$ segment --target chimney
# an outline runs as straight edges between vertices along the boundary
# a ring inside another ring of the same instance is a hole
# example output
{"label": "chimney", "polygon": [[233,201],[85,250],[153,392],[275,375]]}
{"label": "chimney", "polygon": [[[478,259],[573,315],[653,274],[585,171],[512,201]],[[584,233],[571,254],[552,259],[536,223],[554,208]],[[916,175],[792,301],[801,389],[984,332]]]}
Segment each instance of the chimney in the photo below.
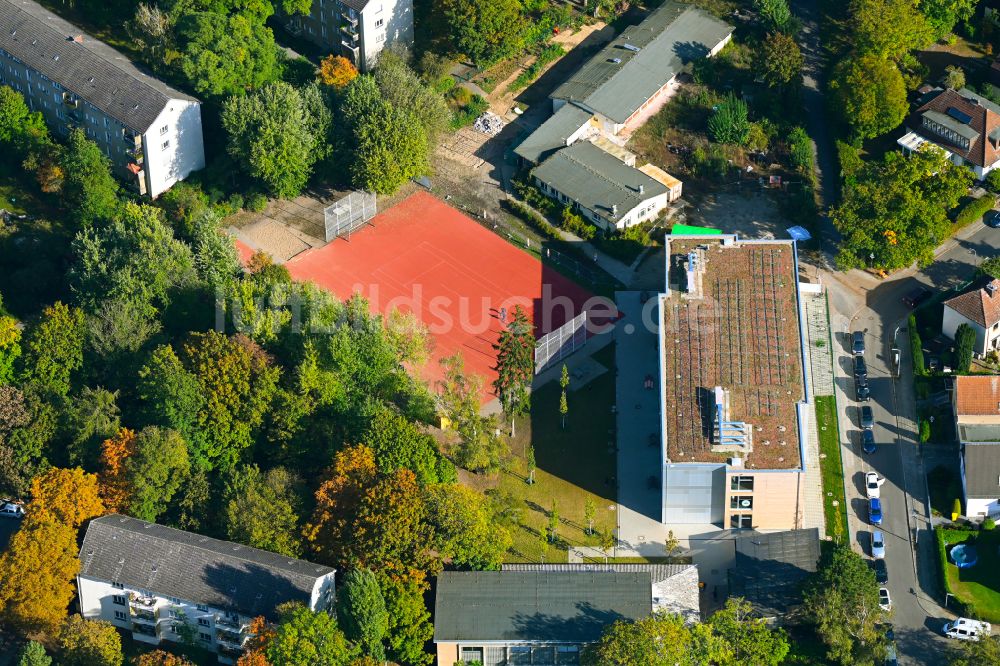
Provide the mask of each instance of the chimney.
{"label": "chimney", "polygon": [[994,297],[998,288],[998,281],[994,280],[989,283],[985,286],[985,290],[990,298]]}
{"label": "chimney", "polygon": [[638,189],[638,193],[640,194],[644,194],[644,186],[643,184],[639,184]]}
{"label": "chimney", "polygon": [[613,204],[612,207],[612,215],[617,216],[618,209],[616,204]]}

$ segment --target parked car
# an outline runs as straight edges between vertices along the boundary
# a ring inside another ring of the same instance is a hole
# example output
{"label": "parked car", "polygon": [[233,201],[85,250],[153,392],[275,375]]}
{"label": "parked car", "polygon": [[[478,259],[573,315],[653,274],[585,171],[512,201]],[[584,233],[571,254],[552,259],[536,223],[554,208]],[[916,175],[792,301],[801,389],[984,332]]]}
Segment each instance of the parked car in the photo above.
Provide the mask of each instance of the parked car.
{"label": "parked car", "polygon": [[854,373],[856,381],[867,381],[867,367],[863,356],[854,356]]}
{"label": "parked car", "polygon": [[985,214],[983,219],[985,224],[990,227],[995,228],[1000,228],[1000,211],[994,209],[989,211]]}
{"label": "parked car", "polygon": [[884,559],[885,555],[885,544],[883,531],[874,530],[871,534],[871,545],[872,557],[878,559]]}
{"label": "parked car", "polygon": [[876,580],[879,585],[886,585],[888,582],[888,575],[886,561],[885,559],[875,559],[871,561],[875,572]]}
{"label": "parked car", "polygon": [[930,297],[931,291],[924,287],[917,287],[909,292],[903,297],[902,302],[909,308],[914,309]]}
{"label": "parked car", "polygon": [[0,500],[0,517],[19,519],[23,518],[25,514],[24,508],[22,504],[11,500]]}
{"label": "parked car", "polygon": [[946,623],[943,628],[944,635],[950,638],[965,640],[978,641],[982,637],[987,637],[991,635],[991,623],[960,617],[952,622]]}
{"label": "parked car", "polygon": [[890,611],[892,606],[891,601],[891,597],[889,591],[887,587],[883,586],[879,588],[879,604],[882,609],[886,611]]}
{"label": "parked car", "polygon": [[864,333],[860,331],[855,331],[853,334],[853,341],[852,348],[854,355],[864,355],[865,351],[865,346]]}
{"label": "parked car", "polygon": [[869,518],[869,522],[874,526],[878,526],[882,524],[882,506],[880,498],[872,498],[868,500]]}
{"label": "parked car", "polygon": [[868,498],[880,498],[880,487],[884,484],[885,479],[878,476],[877,472],[868,472],[865,476],[866,493]]}
{"label": "parked car", "polygon": [[871,430],[874,426],[874,419],[872,407],[865,405],[860,407],[860,420],[862,429]]}
{"label": "parked car", "polygon": [[867,402],[870,398],[870,387],[866,379],[856,381],[856,399],[860,402]]}
{"label": "parked car", "polygon": [[865,454],[874,454],[877,448],[876,445],[873,430],[869,429],[865,429],[861,431],[862,435],[862,448]]}

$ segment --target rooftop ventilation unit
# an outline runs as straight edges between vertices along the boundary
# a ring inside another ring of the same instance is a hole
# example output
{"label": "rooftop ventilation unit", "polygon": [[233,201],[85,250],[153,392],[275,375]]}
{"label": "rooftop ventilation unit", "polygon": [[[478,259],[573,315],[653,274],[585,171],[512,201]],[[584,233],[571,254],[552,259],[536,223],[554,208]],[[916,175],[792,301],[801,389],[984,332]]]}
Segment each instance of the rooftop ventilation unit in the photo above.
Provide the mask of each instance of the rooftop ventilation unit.
{"label": "rooftop ventilation unit", "polygon": [[629,43],[626,43],[622,45],[624,49],[634,52],[638,52],[642,49],[641,48],[636,46]]}

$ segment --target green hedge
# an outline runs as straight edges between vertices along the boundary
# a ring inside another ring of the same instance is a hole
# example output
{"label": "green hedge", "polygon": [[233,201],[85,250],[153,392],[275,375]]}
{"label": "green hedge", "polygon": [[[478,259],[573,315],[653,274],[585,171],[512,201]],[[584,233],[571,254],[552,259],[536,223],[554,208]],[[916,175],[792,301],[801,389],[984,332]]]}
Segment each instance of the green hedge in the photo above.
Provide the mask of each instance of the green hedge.
{"label": "green hedge", "polygon": [[915,376],[922,376],[926,374],[924,359],[922,348],[922,341],[918,331],[915,316],[911,314],[908,320],[909,335],[911,346],[911,352],[913,363],[913,371]]}
{"label": "green hedge", "polygon": [[546,66],[553,61],[562,56],[565,52],[562,46],[558,44],[549,44],[540,53],[533,64],[523,71],[514,80],[510,85],[508,89],[512,92],[518,91],[526,87],[538,77]]}
{"label": "green hedge", "polygon": [[960,210],[956,217],[955,222],[960,226],[964,226],[973,222],[983,217],[987,212],[993,208],[995,204],[995,198],[991,195],[986,195],[969,202]]}
{"label": "green hedge", "polygon": [[514,215],[540,232],[547,237],[557,240],[561,238],[555,227],[538,214],[525,205],[517,201],[508,199],[502,201],[501,205]]}

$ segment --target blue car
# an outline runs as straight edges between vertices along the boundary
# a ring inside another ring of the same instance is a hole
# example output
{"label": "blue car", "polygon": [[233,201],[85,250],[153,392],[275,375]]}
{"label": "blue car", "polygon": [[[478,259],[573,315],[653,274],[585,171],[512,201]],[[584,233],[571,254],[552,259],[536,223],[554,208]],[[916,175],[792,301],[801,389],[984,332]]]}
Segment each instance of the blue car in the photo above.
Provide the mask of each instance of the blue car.
{"label": "blue car", "polygon": [[872,430],[866,429],[862,431],[862,444],[864,453],[869,454],[875,453],[876,447],[874,435]]}
{"label": "blue car", "polygon": [[880,498],[871,498],[869,501],[869,521],[872,526],[880,526],[882,523],[882,508]]}

